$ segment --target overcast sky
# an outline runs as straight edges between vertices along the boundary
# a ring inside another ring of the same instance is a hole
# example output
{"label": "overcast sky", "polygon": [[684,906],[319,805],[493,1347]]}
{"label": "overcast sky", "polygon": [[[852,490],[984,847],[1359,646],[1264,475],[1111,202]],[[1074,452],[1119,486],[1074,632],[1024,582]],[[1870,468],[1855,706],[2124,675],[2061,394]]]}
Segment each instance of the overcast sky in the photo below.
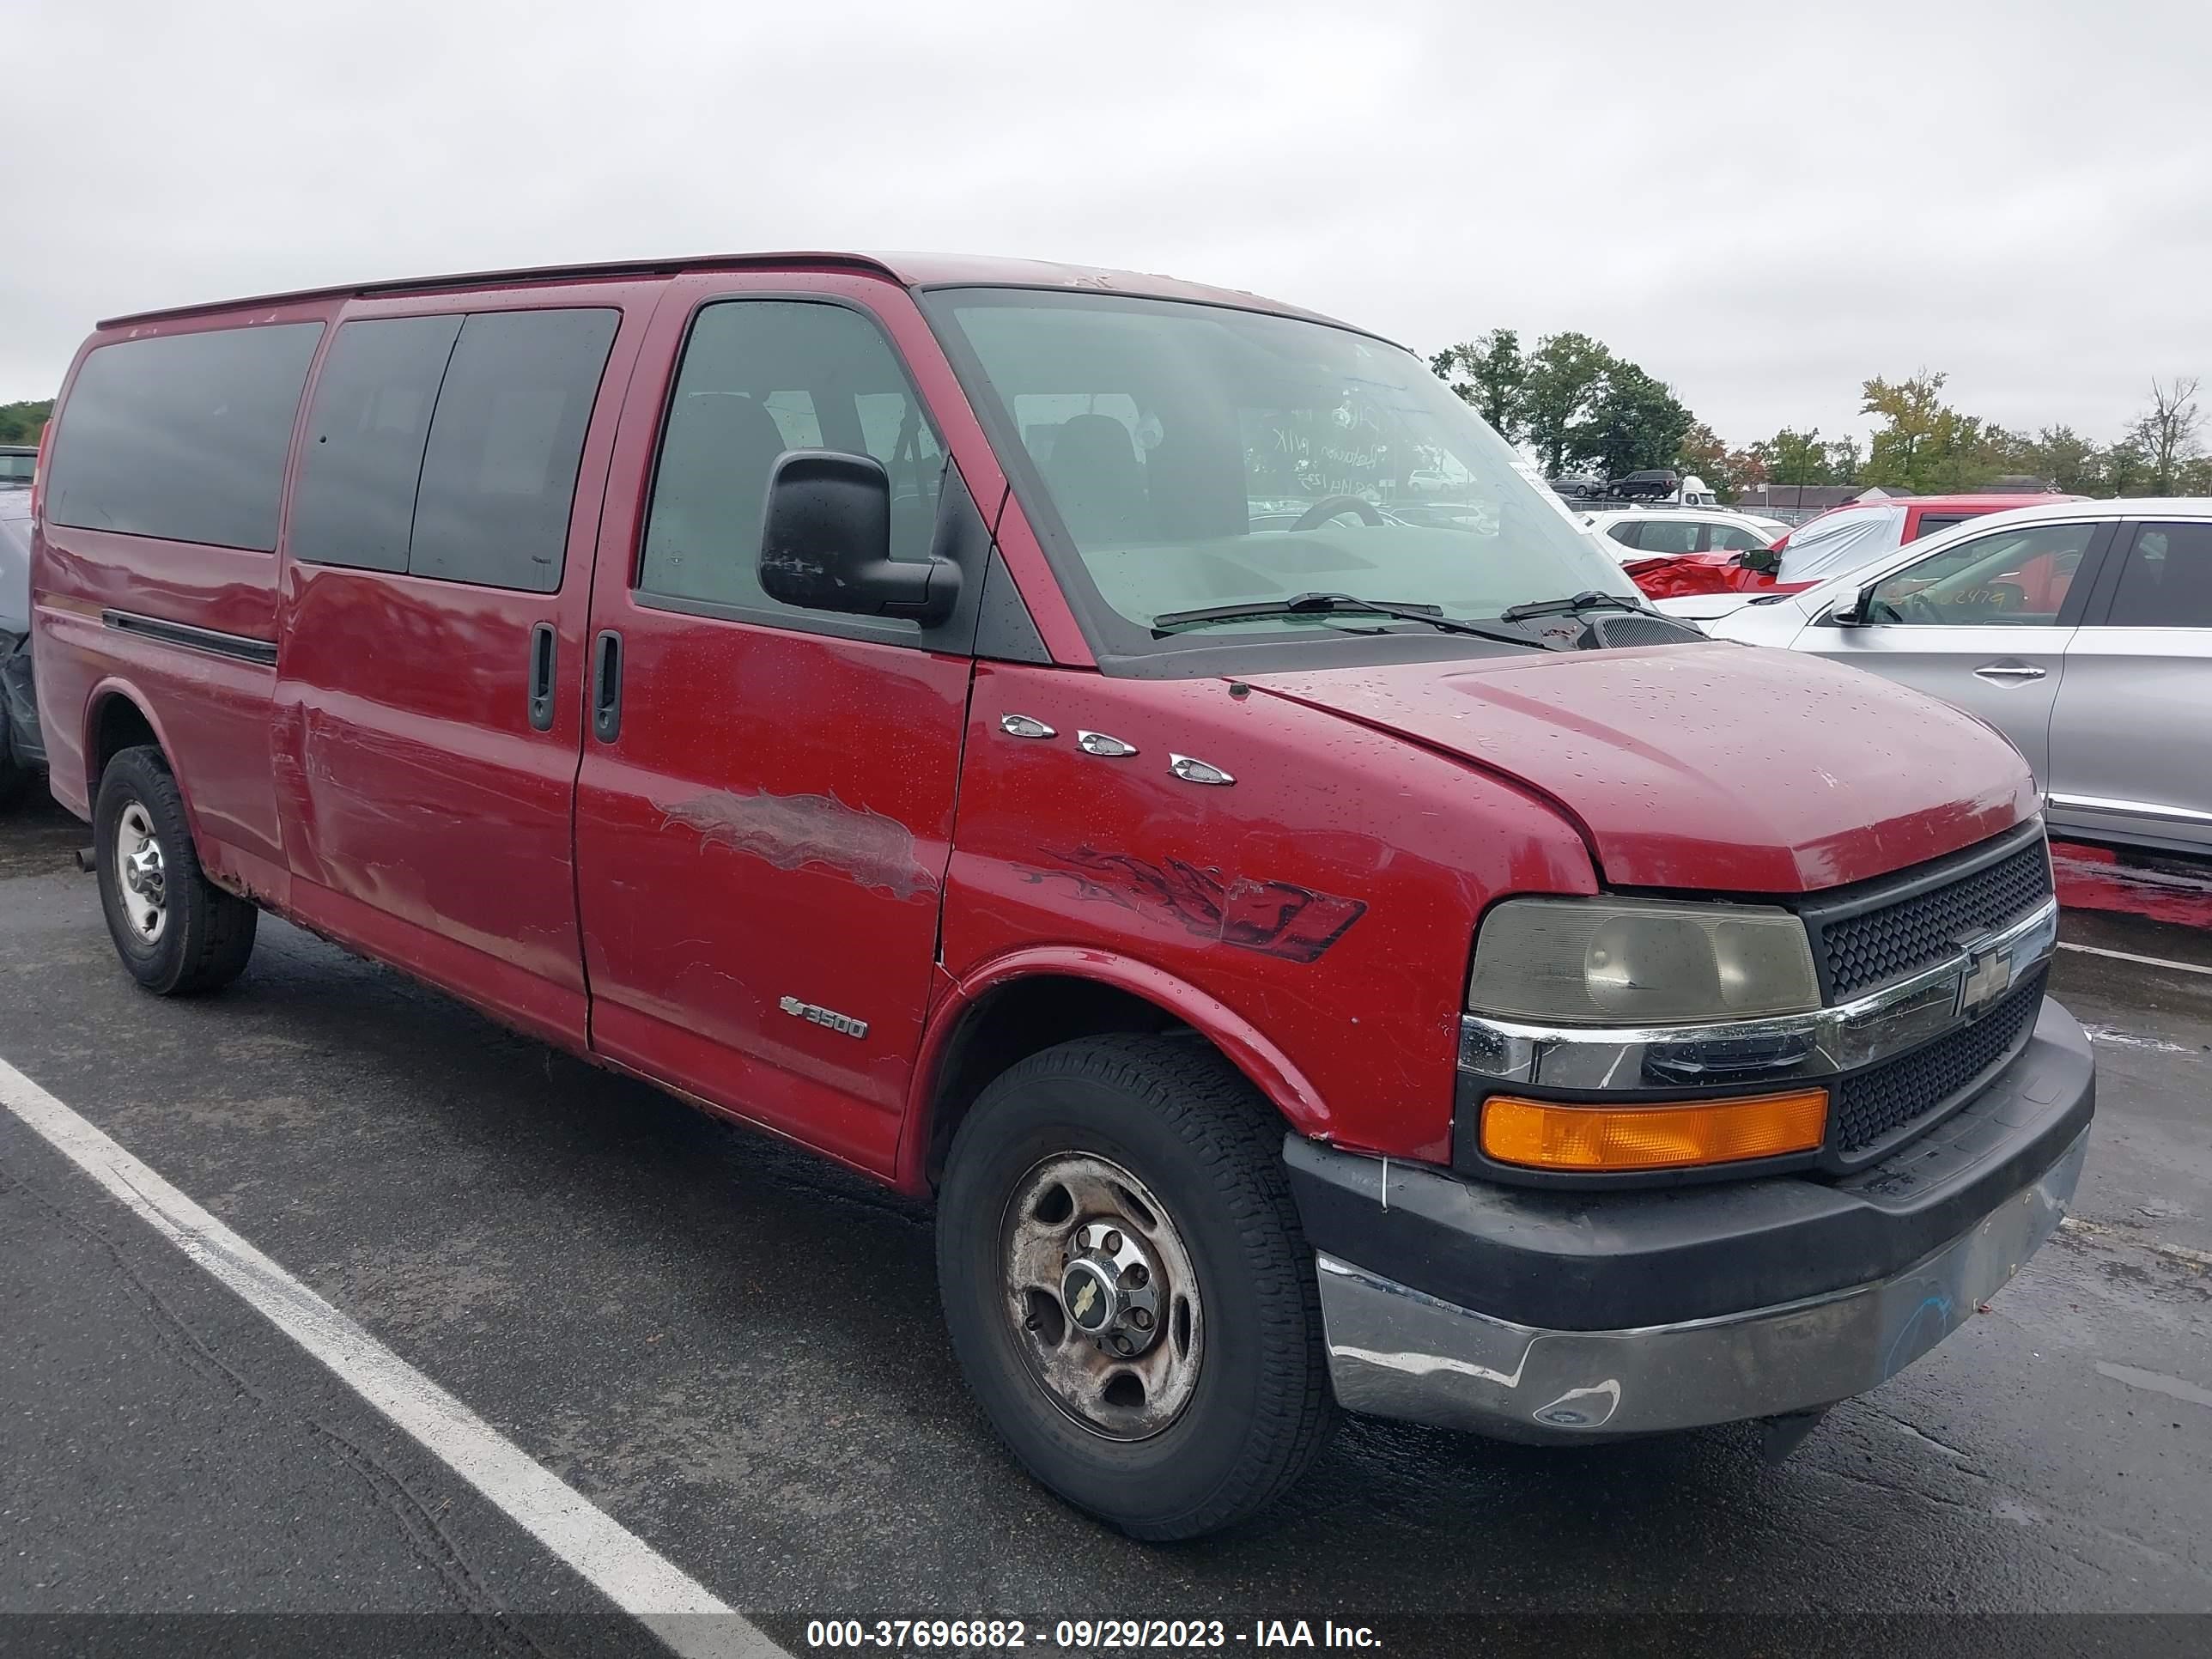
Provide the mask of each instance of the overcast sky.
{"label": "overcast sky", "polygon": [[0,78],[14,149],[0,228],[0,400],[51,395],[85,330],[112,312],[292,287],[516,264],[779,247],[943,248],[1134,267],[1260,291],[1356,320],[1425,352],[1494,326],[1589,331],[1654,372],[1733,443],[1791,425],[1860,431],[1859,382],[1940,368],[1960,405],[2012,427],[2065,422],[2106,439],[2141,404],[2152,376],[2212,373],[2212,4],[2204,0],[1371,0],[1103,3],[703,0],[0,0]]}

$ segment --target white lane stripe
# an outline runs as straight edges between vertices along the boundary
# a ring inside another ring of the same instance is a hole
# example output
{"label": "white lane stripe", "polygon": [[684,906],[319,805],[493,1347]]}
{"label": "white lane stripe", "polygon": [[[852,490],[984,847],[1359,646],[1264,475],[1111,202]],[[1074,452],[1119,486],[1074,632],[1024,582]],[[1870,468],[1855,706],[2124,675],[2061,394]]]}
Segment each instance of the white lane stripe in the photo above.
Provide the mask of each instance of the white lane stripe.
{"label": "white lane stripe", "polygon": [[2212,975],[2212,966],[2195,964],[2062,940],[2058,945],[2059,949],[2191,974]]}
{"label": "white lane stripe", "polygon": [[413,1368],[78,1114],[4,1060],[0,1060],[0,1103],[302,1348],[620,1607],[688,1659],[789,1659],[764,1633],[525,1453],[458,1400]]}

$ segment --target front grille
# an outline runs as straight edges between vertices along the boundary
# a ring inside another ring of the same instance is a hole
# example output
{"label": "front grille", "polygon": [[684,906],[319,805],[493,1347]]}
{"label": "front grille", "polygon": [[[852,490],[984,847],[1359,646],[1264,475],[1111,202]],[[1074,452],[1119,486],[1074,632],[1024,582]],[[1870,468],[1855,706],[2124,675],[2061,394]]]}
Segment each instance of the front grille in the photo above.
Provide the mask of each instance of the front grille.
{"label": "front grille", "polygon": [[2037,970],[1978,1020],[1906,1054],[1841,1079],[1838,1088],[1836,1146],[1846,1157],[1856,1155],[1953,1101],[1984,1073],[2006,1058],[2033,1024],[2041,1003],[2045,971]]}
{"label": "front grille", "polygon": [[2045,844],[2039,836],[2016,852],[1932,890],[1855,915],[1825,922],[1820,933],[1833,996],[1838,1001],[1936,965],[1956,955],[1960,944],[2023,918],[2052,893],[2051,879]]}

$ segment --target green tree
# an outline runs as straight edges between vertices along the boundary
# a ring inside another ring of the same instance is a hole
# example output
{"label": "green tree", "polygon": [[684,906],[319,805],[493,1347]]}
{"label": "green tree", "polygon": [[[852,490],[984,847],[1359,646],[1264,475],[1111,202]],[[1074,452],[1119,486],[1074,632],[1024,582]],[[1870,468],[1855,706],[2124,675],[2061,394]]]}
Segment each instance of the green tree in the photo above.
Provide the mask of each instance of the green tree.
{"label": "green tree", "polygon": [[1572,459],[1595,465],[1613,478],[1637,470],[1673,466],[1677,463],[1683,441],[1695,423],[1693,416],[1665,385],[1635,363],[1614,357],[1607,365],[1594,404],[1587,418],[1574,429],[1567,453]]}
{"label": "green tree", "polygon": [[1607,374],[1616,361],[1608,349],[1587,335],[1571,331],[1543,338],[1529,358],[1522,394],[1522,437],[1537,450],[1547,476],[1557,476],[1581,447],[1583,433],[1606,391]]}
{"label": "green tree", "polygon": [[1867,461],[1858,481],[1916,494],[1954,492],[1974,489],[2019,465],[2015,458],[2022,440],[1942,403],[1940,394],[1948,376],[1924,370],[1895,385],[1876,377],[1863,383],[1862,412],[1876,415],[1884,423],[1873,433]]}
{"label": "green tree", "polygon": [[1521,352],[1516,331],[1497,327],[1479,339],[1449,347],[1431,359],[1431,366],[1459,397],[1477,409],[1486,421],[1510,441],[1517,441],[1522,425],[1522,399],[1530,366]]}
{"label": "green tree", "polygon": [[1858,481],[1863,464],[1859,444],[1855,438],[1846,435],[1826,445],[1827,469],[1830,474],[1830,483],[1850,483]]}
{"label": "green tree", "polygon": [[2024,470],[2063,494],[2094,495],[2102,485],[2102,458],[2098,446],[2064,424],[2044,427],[2027,447]]}
{"label": "green tree", "polygon": [[2094,493],[2103,495],[2121,496],[2150,494],[2153,489],[2154,463],[2143,447],[2139,432],[2132,432],[2103,451],[2100,458],[2100,488]]}
{"label": "green tree", "polygon": [[0,443],[18,444],[35,444],[52,408],[52,399],[37,401],[20,401],[0,405]]}
{"label": "green tree", "polygon": [[1771,438],[1751,447],[1761,457],[1768,482],[1775,485],[1791,486],[1823,485],[1837,482],[1831,459],[1831,447],[1820,441],[1818,428],[1802,432],[1784,427]]}
{"label": "green tree", "polygon": [[1917,375],[1893,385],[1878,377],[1863,382],[1862,412],[1876,416],[1884,422],[1873,434],[1861,482],[1887,489],[1918,492],[1923,477],[1932,466],[1947,420],[1954,422],[1956,415],[1941,402],[1940,392],[1948,376],[1923,370]]}

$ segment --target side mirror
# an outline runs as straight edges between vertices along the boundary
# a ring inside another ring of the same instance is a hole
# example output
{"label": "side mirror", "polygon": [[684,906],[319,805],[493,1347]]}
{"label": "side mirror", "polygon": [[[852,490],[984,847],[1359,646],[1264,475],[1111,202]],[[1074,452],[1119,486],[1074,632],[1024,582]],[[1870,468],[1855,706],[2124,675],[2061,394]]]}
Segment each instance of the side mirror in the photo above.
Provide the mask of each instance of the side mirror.
{"label": "side mirror", "polygon": [[1735,562],[1739,566],[1760,574],[1771,576],[1779,571],[1782,562],[1781,554],[1769,548],[1749,549],[1739,554]]}
{"label": "side mirror", "polygon": [[1868,625],[1869,619],[1868,610],[1874,590],[1873,584],[1856,592],[1847,600],[1836,605],[1821,620],[1830,625],[1850,628]]}
{"label": "side mirror", "polygon": [[797,450],[783,453],[770,472],[758,567],[762,588],[771,599],[793,606],[860,615],[911,617],[928,627],[948,619],[957,603],[960,580],[958,567],[942,556],[915,563],[890,559],[890,487],[885,468],[872,457],[825,450]]}

